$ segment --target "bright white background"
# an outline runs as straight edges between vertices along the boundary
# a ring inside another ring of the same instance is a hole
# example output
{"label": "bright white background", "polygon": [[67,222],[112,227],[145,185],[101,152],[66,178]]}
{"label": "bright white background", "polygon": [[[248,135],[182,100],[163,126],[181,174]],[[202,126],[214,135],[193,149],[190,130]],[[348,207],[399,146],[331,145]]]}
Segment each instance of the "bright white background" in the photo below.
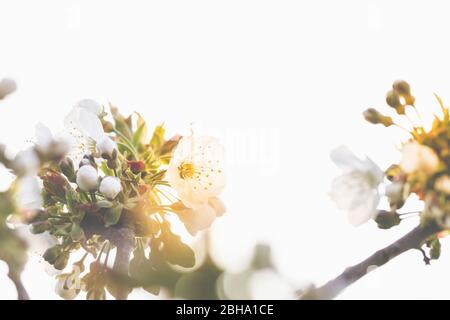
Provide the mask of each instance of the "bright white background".
{"label": "bright white background", "polygon": [[[40,120],[56,130],[62,126],[63,117],[77,100],[90,96],[104,103],[111,101],[127,113],[137,110],[153,125],[165,121],[170,132],[186,132],[192,121],[198,133],[214,134],[222,138],[228,153],[228,185],[223,197],[229,212],[214,224],[214,241],[217,260],[235,272],[244,266],[254,244],[263,241],[272,244],[276,263],[282,272],[295,283],[300,284],[310,281],[321,284],[413,228],[417,221],[411,220],[394,231],[381,231],[372,222],[357,229],[348,224],[344,213],[336,210],[328,195],[331,180],[339,173],[329,159],[329,152],[343,142],[361,154],[369,154],[383,169],[400,158],[396,147],[403,137],[398,131],[367,125],[360,114],[367,107],[384,106],[384,95],[393,81],[401,77],[412,84],[420,110],[428,119],[437,108],[431,93],[436,90],[446,101],[450,100],[449,71],[450,48],[448,37],[450,26],[448,2],[442,1],[139,1],[16,1],[1,0],[0,5],[0,77],[7,76],[16,79],[20,90],[0,104],[0,141],[18,149],[33,137],[34,124]],[[450,242],[444,240],[442,259],[425,268],[419,252],[409,252],[374,272],[345,291],[339,298],[450,298]],[[32,298],[55,298],[52,281],[37,263],[31,263],[25,273],[24,278]],[[15,291],[5,276],[0,276],[0,298],[15,298]],[[0,263],[0,275],[7,271],[5,265]]]}

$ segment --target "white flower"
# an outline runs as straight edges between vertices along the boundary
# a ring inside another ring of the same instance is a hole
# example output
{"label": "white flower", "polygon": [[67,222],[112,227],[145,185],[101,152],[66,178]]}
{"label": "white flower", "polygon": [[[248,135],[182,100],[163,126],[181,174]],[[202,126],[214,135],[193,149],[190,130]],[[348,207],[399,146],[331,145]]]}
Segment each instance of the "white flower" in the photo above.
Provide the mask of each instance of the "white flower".
{"label": "white flower", "polygon": [[447,194],[450,194],[450,176],[446,175],[443,175],[436,179],[434,186],[436,190]]}
{"label": "white flower", "polygon": [[49,128],[42,123],[38,123],[35,128],[36,144],[36,148],[39,153],[50,159],[57,159],[62,157],[69,152],[70,148],[69,140],[62,138],[55,138]]}
{"label": "white flower", "polygon": [[56,284],[55,289],[56,293],[61,297],[66,300],[72,300],[78,295],[81,290],[81,281],[80,277],[81,271],[80,267],[74,264],[72,273],[68,274],[62,274],[57,276],[58,280]]}
{"label": "white flower", "polygon": [[36,174],[38,169],[40,165],[40,161],[38,156],[35,151],[34,148],[30,147],[17,153],[13,161],[13,168],[16,174],[20,176],[23,175],[31,175]]}
{"label": "white flower", "polygon": [[200,231],[209,228],[212,224],[215,219],[225,213],[225,206],[221,200],[217,197],[213,197],[208,200],[207,204],[202,205],[195,208],[189,208],[185,207],[180,209],[177,213],[181,220],[184,224],[189,233],[194,236]]}
{"label": "white flower", "polygon": [[89,155],[95,151],[95,145],[105,137],[105,135],[102,124],[98,115],[98,108],[92,104],[78,103],[66,117],[64,121],[65,130],[68,134],[71,141],[71,149],[69,156],[74,162],[77,165],[84,155]]}
{"label": "white flower", "polygon": [[402,204],[405,199],[405,186],[404,182],[396,181],[386,186],[385,190],[385,194],[391,204]]}
{"label": "white flower", "polygon": [[84,165],[77,171],[76,182],[77,184],[80,188],[81,189],[85,191],[94,191],[98,186],[99,181],[98,174],[96,169],[90,165]]}
{"label": "white flower", "polygon": [[17,188],[15,193],[18,206],[23,210],[36,210],[42,207],[41,187],[40,180],[36,176],[30,175],[25,175],[17,180]]}
{"label": "white flower", "polygon": [[100,155],[106,158],[113,158],[114,156],[114,151],[118,152],[117,151],[117,145],[110,137],[106,136],[104,136],[96,145],[97,150]]}
{"label": "white flower", "polygon": [[97,116],[101,116],[103,113],[103,107],[97,102],[91,99],[83,99],[79,101],[78,102],[75,107],[81,108]]}
{"label": "white flower", "polygon": [[167,180],[172,187],[177,191],[179,199],[188,207],[193,208],[207,204],[209,198],[214,197],[220,194],[224,188],[225,184],[225,178],[223,166],[224,158],[224,153],[223,148],[215,138],[205,136],[197,137],[190,136],[181,139],[175,151],[170,163],[166,174]]}
{"label": "white flower", "polygon": [[112,200],[113,199],[122,191],[122,188],[121,183],[119,178],[110,176],[106,176],[108,177],[103,178],[100,184],[99,191],[107,198]]}
{"label": "white flower", "polygon": [[353,225],[356,226],[368,221],[376,216],[378,203],[380,198],[379,196],[378,187],[383,180],[384,175],[382,171],[373,161],[368,158],[361,160],[354,155],[348,148],[342,146],[332,151],[331,156],[332,160],[344,171],[342,176],[335,179],[332,184],[331,198],[335,201],[339,209],[347,210],[349,222]]}
{"label": "white flower", "polygon": [[439,164],[439,159],[434,150],[427,146],[422,145],[417,142],[413,141],[405,144],[402,149],[402,156],[400,164],[401,169],[406,173],[409,174],[417,171],[421,171],[427,174],[431,174],[435,172],[438,168]]}

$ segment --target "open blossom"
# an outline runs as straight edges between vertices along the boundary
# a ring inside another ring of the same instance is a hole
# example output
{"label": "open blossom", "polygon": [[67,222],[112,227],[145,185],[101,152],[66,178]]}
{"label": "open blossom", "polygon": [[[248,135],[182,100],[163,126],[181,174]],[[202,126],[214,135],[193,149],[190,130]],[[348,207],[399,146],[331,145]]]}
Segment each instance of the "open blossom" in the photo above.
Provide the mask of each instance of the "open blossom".
{"label": "open blossom", "polygon": [[68,139],[58,137],[54,137],[54,136],[48,127],[41,123],[38,123],[35,128],[36,142],[36,149],[38,153],[48,159],[59,159],[69,152],[70,146]]}
{"label": "open blossom", "polygon": [[97,116],[101,116],[102,115],[104,111],[102,106],[97,102],[95,100],[89,99],[81,99],[76,105],[76,107],[83,109]]}
{"label": "open blossom", "polygon": [[440,161],[434,150],[427,146],[420,144],[416,141],[405,143],[402,149],[402,156],[400,164],[401,169],[406,173],[409,174],[414,172],[421,171],[427,174],[431,174],[435,172],[438,168]]}
{"label": "open blossom", "polygon": [[[77,165],[83,156],[91,154],[95,151],[95,145],[105,137],[105,135],[102,124],[99,117],[99,111],[98,104],[93,102],[90,100],[83,100],[72,108],[72,110],[66,117],[64,121],[65,130],[67,131],[71,144],[71,150],[68,156],[73,159],[74,163]],[[86,103],[86,101],[91,101],[90,103]]]}
{"label": "open blossom", "polygon": [[121,183],[119,178],[110,176],[106,176],[108,177],[103,178],[100,184],[99,191],[107,198],[112,200],[113,199],[122,191],[122,188]]}
{"label": "open blossom", "polygon": [[220,194],[224,188],[225,184],[225,176],[223,167],[224,163],[224,153],[222,145],[215,138],[206,136],[199,137],[189,136],[181,139],[174,153],[167,170],[166,177],[170,185],[177,191],[179,199],[188,207],[193,208],[208,204],[209,199]]}
{"label": "open blossom", "polygon": [[36,174],[40,164],[39,158],[34,149],[30,147],[17,153],[13,161],[13,169],[18,176],[27,175],[34,175]]}
{"label": "open blossom", "polygon": [[85,191],[92,191],[96,189],[97,189],[99,181],[97,170],[93,167],[89,165],[84,165],[78,170],[76,178],[76,182],[77,184],[80,188],[81,189]]}
{"label": "open blossom", "polygon": [[331,198],[336,202],[338,208],[348,211],[348,218],[350,223],[356,226],[364,223],[376,216],[378,203],[380,198],[378,188],[383,180],[384,173],[373,161],[368,158],[362,160],[356,157],[348,148],[341,146],[332,152],[331,157],[335,164],[343,170],[343,174],[334,180],[332,184]]}
{"label": "open blossom", "polygon": [[178,207],[177,213],[180,219],[184,224],[187,230],[190,234],[194,236],[200,231],[206,229],[211,226],[216,217],[220,217],[224,214],[226,210],[225,206],[221,200],[217,197],[213,197],[208,200],[207,204],[202,205],[195,208],[195,209],[182,206],[175,206]]}

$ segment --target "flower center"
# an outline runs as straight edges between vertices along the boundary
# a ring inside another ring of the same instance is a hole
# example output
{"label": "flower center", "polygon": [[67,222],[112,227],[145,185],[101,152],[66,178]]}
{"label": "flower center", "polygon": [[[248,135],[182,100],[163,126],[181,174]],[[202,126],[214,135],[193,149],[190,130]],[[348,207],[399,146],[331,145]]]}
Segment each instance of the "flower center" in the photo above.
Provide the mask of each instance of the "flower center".
{"label": "flower center", "polygon": [[178,167],[180,178],[185,180],[193,177],[195,173],[195,168],[193,164],[191,163],[183,163]]}

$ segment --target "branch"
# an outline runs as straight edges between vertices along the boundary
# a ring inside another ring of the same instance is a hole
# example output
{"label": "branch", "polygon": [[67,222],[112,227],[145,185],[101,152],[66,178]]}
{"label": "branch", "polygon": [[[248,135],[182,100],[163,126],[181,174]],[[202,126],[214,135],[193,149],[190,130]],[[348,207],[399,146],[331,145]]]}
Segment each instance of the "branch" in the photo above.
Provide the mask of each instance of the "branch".
{"label": "branch", "polygon": [[411,249],[420,249],[424,241],[429,237],[435,234],[441,230],[438,226],[434,225],[424,226],[419,225],[404,236],[390,245],[376,252],[368,258],[360,263],[351,267],[347,268],[344,272],[334,279],[322,286],[317,288],[313,288],[305,292],[300,298],[303,299],[333,299],[349,286],[364,276],[374,268],[385,264],[397,256]]}
{"label": "branch", "polygon": [[30,300],[29,296],[21,280],[20,274],[17,273],[10,269],[9,273],[8,274],[9,278],[11,279],[15,286],[17,291],[18,296],[18,300]]}
{"label": "branch", "polygon": [[[117,248],[116,255],[113,267],[114,272],[124,277],[128,277],[129,273],[129,269],[131,253],[133,249],[134,245],[134,231],[128,228],[117,229],[117,234],[109,239]],[[122,286],[122,288],[118,288],[115,296],[117,300],[126,300],[130,291],[128,287]]]}

